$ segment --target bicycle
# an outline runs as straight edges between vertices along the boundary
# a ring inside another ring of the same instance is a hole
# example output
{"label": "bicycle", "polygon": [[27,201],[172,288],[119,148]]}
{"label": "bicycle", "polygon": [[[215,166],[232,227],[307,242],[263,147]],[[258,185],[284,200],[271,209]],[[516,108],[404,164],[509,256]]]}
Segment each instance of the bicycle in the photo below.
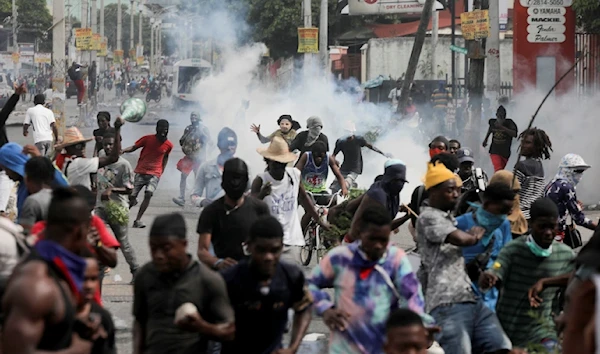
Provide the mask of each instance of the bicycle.
{"label": "bicycle", "polygon": [[[317,263],[321,260],[331,245],[328,244],[326,240],[322,240],[321,233],[320,234],[321,227],[317,221],[311,220],[304,235],[305,245],[301,248],[300,257],[301,262],[304,266],[308,266],[312,259],[313,252],[315,252],[317,256]],[[334,201],[341,200],[341,191],[338,192],[331,195],[327,194],[315,194],[308,192],[307,193],[311,198],[317,208],[317,212],[320,218],[321,219],[326,218],[329,210]],[[329,202],[323,205],[317,204],[315,197],[330,197]]]}

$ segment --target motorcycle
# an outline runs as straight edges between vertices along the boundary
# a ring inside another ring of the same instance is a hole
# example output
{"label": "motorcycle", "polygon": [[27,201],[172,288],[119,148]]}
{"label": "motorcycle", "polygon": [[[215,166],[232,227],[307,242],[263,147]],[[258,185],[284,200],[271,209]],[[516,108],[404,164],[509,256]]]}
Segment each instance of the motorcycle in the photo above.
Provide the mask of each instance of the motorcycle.
{"label": "motorcycle", "polygon": [[161,92],[160,87],[150,87],[147,92],[146,95],[146,102],[151,102],[149,101],[153,100],[158,103],[161,99]]}
{"label": "motorcycle", "polygon": [[136,89],[135,91],[135,88],[129,83],[127,83],[127,92],[130,97],[134,97]]}

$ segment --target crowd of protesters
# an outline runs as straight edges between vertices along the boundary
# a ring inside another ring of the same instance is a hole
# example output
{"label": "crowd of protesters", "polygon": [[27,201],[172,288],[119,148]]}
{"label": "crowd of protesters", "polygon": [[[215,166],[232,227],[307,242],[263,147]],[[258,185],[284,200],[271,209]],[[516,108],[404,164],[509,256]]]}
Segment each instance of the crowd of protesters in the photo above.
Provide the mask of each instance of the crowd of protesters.
{"label": "crowd of protesters", "polygon": [[[595,291],[593,276],[598,270],[599,233],[575,256],[574,250],[584,244],[573,224],[594,230],[598,224],[585,216],[574,192],[588,166],[580,155],[568,154],[561,161],[554,179],[546,181],[541,159],[549,159],[553,145],[544,130],[531,128],[519,133],[502,106],[490,127],[495,172],[490,177],[475,164],[474,151],[440,135],[429,143],[430,160],[422,162],[427,169],[421,186],[416,186],[408,206],[400,201],[400,193],[407,184],[407,164],[371,145],[350,124],[331,155],[328,139],[322,132],[324,121],[317,117],[308,118],[306,132],[287,114],[276,120],[280,129],[265,138],[257,125],[251,127],[261,143],[270,144],[257,150],[267,167],[252,180],[247,164],[235,155],[238,147],[237,132],[226,126],[217,134],[217,157],[208,156],[214,142],[196,111],[179,142],[185,155],[176,165],[181,174],[180,195],[172,201],[184,207],[188,175],[195,174],[191,205],[201,208],[196,229],[198,244],[193,256],[188,248],[189,229],[181,212],[156,216],[147,232],[151,261],[141,265],[129,240],[128,227],[145,228],[142,218],[158,187],[174,145],[168,139],[169,121],[158,120],[155,134],[143,136],[130,147],[122,148],[121,129],[125,121],[100,111],[92,158],[86,157],[88,139],[75,127],[68,128],[60,138],[45,111],[32,112],[32,117],[42,117],[53,152],[47,153],[47,143],[23,146],[10,142],[2,122],[0,126],[0,168],[18,187],[16,220],[0,217],[0,283],[2,324],[1,353],[116,353],[115,327],[111,315],[102,305],[101,286],[105,268],[116,266],[118,249],[122,251],[133,275],[134,353],[297,353],[313,316],[322,317],[330,332],[328,353],[352,354],[441,353],[594,353]],[[351,216],[348,230],[307,275],[300,263],[300,253],[306,245],[305,230],[311,220],[327,231],[336,225],[334,219],[321,217],[317,208],[335,197],[326,190],[329,171],[336,177],[340,197],[348,194],[363,166],[363,146],[387,157],[380,176],[360,197],[332,208]],[[418,266],[412,265],[408,252],[390,243],[390,235],[407,221],[417,246]],[[513,138],[520,140],[522,158],[513,172],[504,170]],[[135,218],[130,225],[129,214],[143,189],[145,195]],[[122,155],[142,149],[135,169]],[[0,113],[0,119],[13,110],[9,104]],[[340,152],[345,156],[341,168],[335,158]],[[38,124],[30,118],[23,131]],[[18,101],[21,88],[11,100]]]}

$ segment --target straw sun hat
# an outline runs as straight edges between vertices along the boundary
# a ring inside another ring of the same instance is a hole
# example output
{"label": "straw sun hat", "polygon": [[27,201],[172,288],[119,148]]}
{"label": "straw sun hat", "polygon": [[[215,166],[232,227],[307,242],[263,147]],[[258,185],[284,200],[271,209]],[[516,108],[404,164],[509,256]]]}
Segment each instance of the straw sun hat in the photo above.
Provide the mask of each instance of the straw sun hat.
{"label": "straw sun hat", "polygon": [[262,156],[270,160],[282,163],[289,163],[295,161],[297,157],[295,154],[289,151],[289,147],[287,143],[282,137],[276,136],[272,140],[268,148],[257,148],[257,152]]}
{"label": "straw sun hat", "polygon": [[92,138],[85,138],[77,127],[71,127],[66,129],[63,137],[63,141],[59,144],[55,144],[55,149],[60,150],[69,146],[75,145],[81,143],[85,143],[94,139]]}

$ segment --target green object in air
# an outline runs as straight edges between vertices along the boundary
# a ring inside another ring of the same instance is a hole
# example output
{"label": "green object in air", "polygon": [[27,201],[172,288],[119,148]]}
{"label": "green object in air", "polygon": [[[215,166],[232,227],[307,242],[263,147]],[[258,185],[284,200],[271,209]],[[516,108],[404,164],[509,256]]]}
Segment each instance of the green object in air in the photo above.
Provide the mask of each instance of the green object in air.
{"label": "green object in air", "polygon": [[121,116],[123,119],[129,122],[137,122],[141,121],[144,116],[146,112],[146,103],[142,100],[138,98],[130,98],[123,102],[120,108]]}

